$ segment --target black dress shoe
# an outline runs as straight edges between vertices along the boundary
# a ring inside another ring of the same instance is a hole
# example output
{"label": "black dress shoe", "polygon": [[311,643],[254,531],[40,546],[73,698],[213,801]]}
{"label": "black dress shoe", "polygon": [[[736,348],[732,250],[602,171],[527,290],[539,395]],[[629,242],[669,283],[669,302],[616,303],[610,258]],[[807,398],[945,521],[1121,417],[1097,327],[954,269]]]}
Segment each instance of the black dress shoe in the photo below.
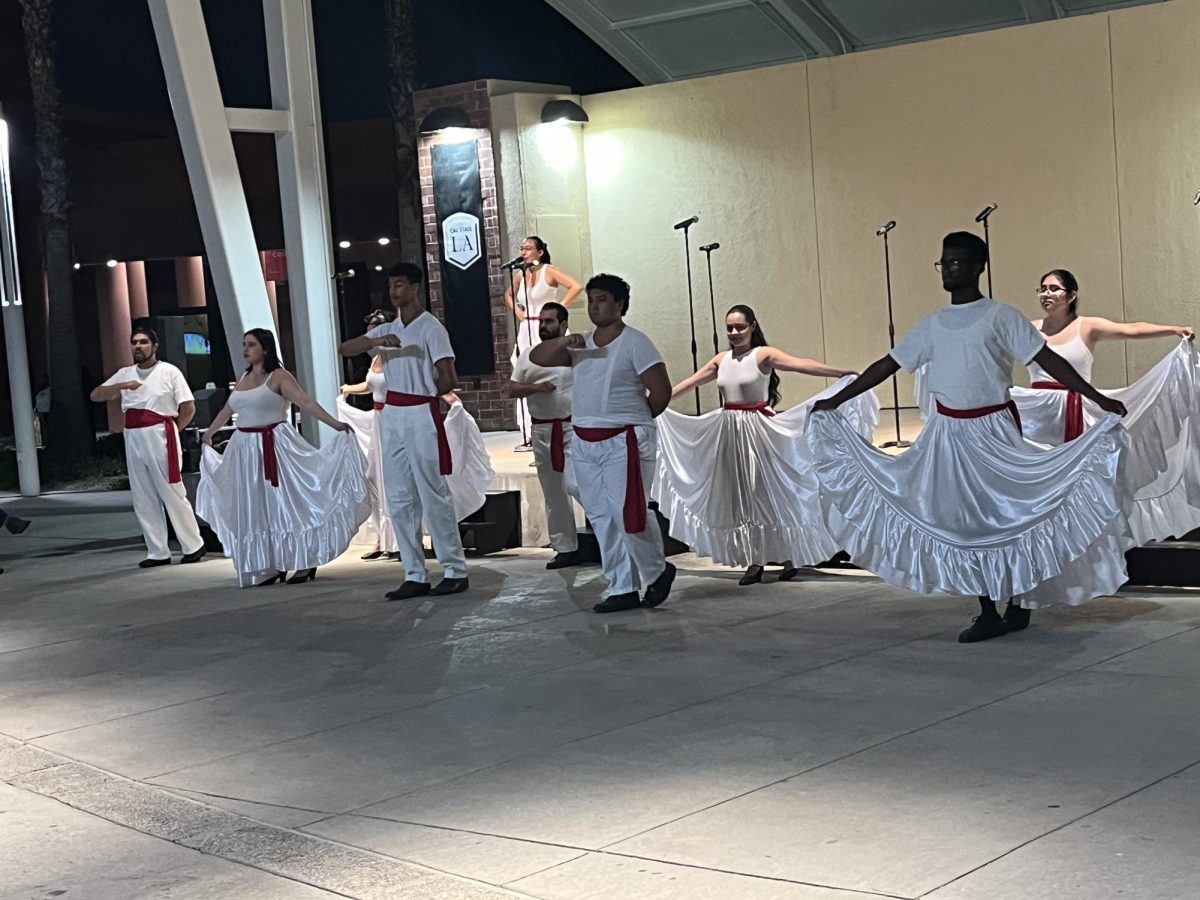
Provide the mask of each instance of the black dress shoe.
{"label": "black dress shoe", "polygon": [[459,578],[444,577],[441,582],[432,589],[431,593],[436,596],[441,596],[460,593],[466,591],[469,587],[469,580],[467,577]]}
{"label": "black dress shoe", "polygon": [[1003,622],[1007,632],[1013,632],[1025,629],[1029,624],[1031,616],[1031,611],[1016,605],[1010,602],[1005,611],[1003,618]]}
{"label": "black dress shoe", "polygon": [[546,570],[552,570],[580,565],[578,557],[578,550],[567,552],[558,552],[552,560],[546,564]]}
{"label": "black dress shoe", "polygon": [[429,583],[405,580],[400,587],[386,594],[384,598],[388,601],[398,601],[405,600],[427,595],[430,593],[431,587]]}
{"label": "black dress shoe", "polygon": [[738,581],[739,586],[746,586],[759,583],[762,581],[763,567],[758,565],[750,565]]}
{"label": "black dress shoe", "polygon": [[368,561],[377,559],[383,556],[383,551],[377,548],[361,556],[360,559]]}
{"label": "black dress shoe", "polygon": [[647,588],[641,605],[648,608],[653,608],[659,606],[667,599],[677,572],[676,567],[672,564],[667,562],[663,572]]}
{"label": "black dress shoe", "polygon": [[634,591],[610,596],[604,600],[594,605],[592,610],[596,613],[609,613],[639,608],[641,604],[638,593]]}
{"label": "black dress shoe", "polygon": [[387,551],[383,553],[383,557],[388,560],[396,560],[400,558],[400,553],[397,551]]}
{"label": "black dress shoe", "polygon": [[155,559],[147,558],[138,563],[138,567],[143,569],[169,565],[171,564],[171,558],[161,559]]}
{"label": "black dress shoe", "polygon": [[786,563],[778,578],[778,581],[789,581],[795,578],[799,573],[799,569],[794,566]]}
{"label": "black dress shoe", "polygon": [[17,516],[10,514],[6,519],[4,527],[12,534],[19,534],[25,531],[31,523],[30,520],[23,519]]}
{"label": "black dress shoe", "polygon": [[207,548],[201,545],[201,548],[194,552],[184,555],[181,560],[181,564],[189,564],[198,562],[207,554]]}
{"label": "black dress shoe", "polygon": [[991,615],[985,616],[981,615],[974,618],[970,627],[959,634],[958,643],[969,643],[982,641],[992,638],[1005,635],[1007,632],[1004,621],[999,615]]}

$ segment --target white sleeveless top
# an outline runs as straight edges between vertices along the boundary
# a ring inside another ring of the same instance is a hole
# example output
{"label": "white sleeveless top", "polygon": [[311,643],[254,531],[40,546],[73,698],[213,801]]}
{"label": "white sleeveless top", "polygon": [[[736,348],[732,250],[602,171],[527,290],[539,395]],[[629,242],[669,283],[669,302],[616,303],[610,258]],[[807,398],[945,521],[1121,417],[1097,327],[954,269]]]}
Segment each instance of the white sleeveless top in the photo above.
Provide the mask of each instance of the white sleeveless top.
{"label": "white sleeveless top", "polygon": [[[1074,335],[1066,341],[1060,344],[1047,344],[1051,350],[1064,358],[1085,380],[1090,382],[1094,357],[1081,336],[1081,327],[1076,319]],[[1031,382],[1056,380],[1035,363],[1031,362],[1027,367]]]}
{"label": "white sleeveless top", "polygon": [[376,372],[369,369],[365,380],[370,390],[373,401],[377,403],[382,403],[386,401],[387,387],[385,374],[381,372]]}
{"label": "white sleeveless top", "polygon": [[269,389],[269,377],[267,382],[254,388],[233,391],[229,398],[229,404],[233,412],[237,414],[237,426],[241,428],[260,428],[285,421],[289,403],[285,398]]}
{"label": "white sleeveless top", "polygon": [[768,403],[769,391],[769,374],[764,374],[760,371],[758,361],[758,347],[754,347],[739,358],[735,358],[732,351],[725,353],[718,365],[717,384],[722,393],[725,402],[736,403]]}
{"label": "white sleeveless top", "polygon": [[518,304],[518,308],[525,307],[524,311],[527,317],[534,320],[538,318],[545,303],[557,300],[557,289],[548,285],[545,279],[546,264],[538,267],[534,284],[528,287],[524,284],[519,285],[514,294],[514,302]]}

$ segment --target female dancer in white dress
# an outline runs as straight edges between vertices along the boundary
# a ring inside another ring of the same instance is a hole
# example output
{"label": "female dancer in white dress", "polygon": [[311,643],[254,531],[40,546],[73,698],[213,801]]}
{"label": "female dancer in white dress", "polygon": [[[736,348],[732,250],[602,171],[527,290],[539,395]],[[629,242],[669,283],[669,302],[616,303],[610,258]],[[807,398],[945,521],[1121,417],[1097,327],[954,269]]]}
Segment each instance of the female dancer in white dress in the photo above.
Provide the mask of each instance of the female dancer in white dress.
{"label": "female dancer in white dress", "polygon": [[[303,391],[278,360],[274,336],[264,329],[252,329],[243,336],[243,357],[248,366],[226,404],[203,435],[203,452],[196,510],[216,531],[227,555],[233,560],[240,587],[282,582],[290,569],[296,572],[287,583],[301,583],[315,578],[316,568],[342,554],[370,510],[370,490],[366,475],[366,462],[349,425],[333,418]],[[287,407],[293,404],[341,433],[322,450],[313,449],[286,420]],[[238,427],[222,455],[212,448],[212,437],[236,413]]]}
{"label": "female dancer in white dress", "polygon": [[[520,255],[527,268],[513,272],[511,283],[505,294],[505,302],[516,318],[517,332],[512,358],[514,365],[518,356],[540,342],[538,327],[541,311],[546,302],[555,301],[569,309],[573,301],[582,291],[582,284],[558,267],[551,264],[551,255],[547,244],[536,234],[524,239],[520,247]],[[530,450],[531,424],[525,400],[516,400],[518,423],[524,439],[517,449]],[[567,293],[558,301],[557,291],[561,286]]]}
{"label": "female dancer in white dress", "polygon": [[[1131,438],[1123,475],[1135,499],[1129,523],[1137,544],[1183,534],[1200,525],[1200,389],[1193,329],[1187,326],[1113,322],[1102,317],[1077,315],[1078,283],[1072,272],[1056,268],[1042,277],[1037,294],[1045,316],[1033,323],[1053,349],[1090,382],[1094,350],[1099,341],[1169,337],[1181,338],[1178,346],[1130,387],[1101,392],[1124,403],[1129,413],[1122,421]],[[1032,388],[1014,388],[1011,395],[1021,414],[1025,438],[1051,447],[1077,438],[1102,415],[1094,405],[1061,385],[1034,363],[1028,367]]]}
{"label": "female dancer in white dress", "polygon": [[[748,567],[739,582],[740,586],[761,582],[764,561],[783,560],[782,582],[798,574],[794,564],[807,565],[829,559],[840,549],[823,524],[817,480],[809,462],[803,436],[810,404],[842,388],[848,377],[808,401],[777,416],[772,409],[780,400],[778,370],[834,378],[855,375],[851,371],[792,356],[768,345],[752,308],[740,304],[730,308],[725,321],[730,348],[673,388],[673,398],[715,379],[723,397],[723,408],[695,418],[667,410],[659,417],[659,449],[654,496],[669,519],[671,534],[719,564]],[[877,423],[879,406],[874,394],[866,393],[847,405],[844,411],[868,441]]]}
{"label": "female dancer in white dress", "polygon": [[[374,354],[364,382],[343,386],[337,402],[337,417],[353,426],[368,463],[368,477],[372,490],[372,509],[370,520],[377,536],[376,548],[362,556],[364,560],[399,558],[398,548],[388,511],[383,479],[382,442],[379,437],[381,422],[380,415],[387,392],[382,360],[388,349],[380,346]],[[447,482],[457,518],[462,519],[479,509],[483,504],[494,473],[478,424],[465,408],[456,393],[442,394],[442,399],[449,407],[444,423],[454,465]],[[369,394],[373,397],[373,411],[367,412],[351,406],[345,399],[346,394]],[[367,318],[368,329],[391,320],[385,312],[377,311]]]}

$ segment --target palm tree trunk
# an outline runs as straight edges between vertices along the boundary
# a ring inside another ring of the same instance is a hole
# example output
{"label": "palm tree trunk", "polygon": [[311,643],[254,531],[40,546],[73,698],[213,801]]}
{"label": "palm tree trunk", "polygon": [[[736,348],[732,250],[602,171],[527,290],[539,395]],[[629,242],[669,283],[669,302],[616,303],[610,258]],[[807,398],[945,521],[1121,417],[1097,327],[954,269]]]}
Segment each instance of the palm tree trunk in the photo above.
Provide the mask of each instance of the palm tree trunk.
{"label": "palm tree trunk", "polygon": [[95,440],[81,378],[72,285],[73,265],[69,224],[69,181],[61,123],[60,100],[55,67],[55,43],[52,30],[53,0],[21,0],[23,33],[32,91],[41,202],[41,257],[48,284],[49,306],[48,338],[52,399],[47,440],[51,474],[68,472],[89,456]]}
{"label": "palm tree trunk", "polygon": [[383,0],[386,12],[389,70],[389,105],[392,117],[394,138],[394,164],[398,203],[400,252],[403,259],[425,268],[423,221],[413,97],[417,65],[414,30],[413,0]]}

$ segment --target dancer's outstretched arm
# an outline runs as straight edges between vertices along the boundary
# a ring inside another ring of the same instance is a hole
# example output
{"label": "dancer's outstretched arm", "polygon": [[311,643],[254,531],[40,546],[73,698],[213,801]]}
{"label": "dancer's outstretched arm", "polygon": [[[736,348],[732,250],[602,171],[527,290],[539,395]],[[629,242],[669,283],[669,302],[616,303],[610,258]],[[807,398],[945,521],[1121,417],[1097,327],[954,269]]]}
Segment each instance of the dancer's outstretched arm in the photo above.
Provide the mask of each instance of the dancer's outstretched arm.
{"label": "dancer's outstretched arm", "polygon": [[353,431],[350,425],[335,418],[327,412],[302,389],[292,374],[280,368],[272,379],[279,394],[308,414],[312,415],[325,424],[337,431],[348,432]]}
{"label": "dancer's outstretched arm", "polygon": [[693,389],[711,382],[717,377],[719,362],[723,354],[719,354],[713,358],[692,375],[688,377],[673,387],[670,395],[672,399]]}
{"label": "dancer's outstretched arm", "polygon": [[898,372],[902,366],[892,357],[887,355],[871,363],[856,379],[833,396],[815,402],[812,407],[812,411],[832,411],[847,401],[879,385]]}
{"label": "dancer's outstretched arm", "polygon": [[760,369],[768,369],[773,368],[778,371],[792,372],[822,377],[840,378],[846,375],[857,375],[856,371],[843,369],[827,365],[810,358],[801,358],[793,356],[773,347],[765,347],[759,354]]}
{"label": "dancer's outstretched arm", "polygon": [[1116,322],[1100,317],[1087,316],[1084,320],[1093,341],[1107,340],[1142,339],[1174,336],[1194,341],[1195,333],[1192,327],[1178,325],[1163,325],[1145,322],[1134,322],[1128,323]]}
{"label": "dancer's outstretched arm", "polygon": [[1048,346],[1044,346],[1032,360],[1069,390],[1088,398],[1103,410],[1122,416],[1126,415],[1126,408],[1122,403],[1102,394],[1078,374],[1071,364]]}

